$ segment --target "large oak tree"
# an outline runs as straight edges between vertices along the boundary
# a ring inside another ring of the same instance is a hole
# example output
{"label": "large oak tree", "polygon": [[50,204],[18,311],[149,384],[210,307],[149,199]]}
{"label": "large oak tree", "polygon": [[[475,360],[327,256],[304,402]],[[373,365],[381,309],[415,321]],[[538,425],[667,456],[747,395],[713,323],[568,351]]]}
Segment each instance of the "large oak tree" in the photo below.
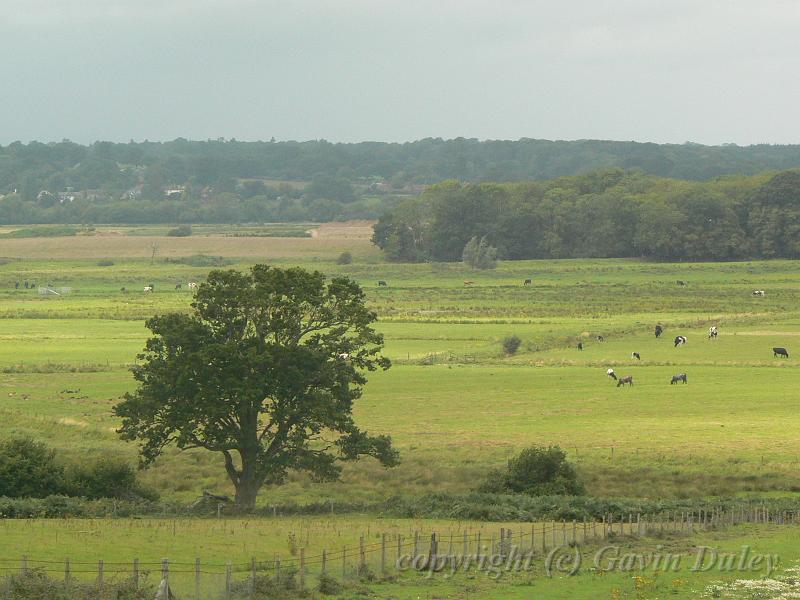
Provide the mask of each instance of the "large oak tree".
{"label": "large oak tree", "polygon": [[290,470],[308,471],[318,481],[338,478],[342,461],[370,455],[389,467],[399,462],[388,436],[371,436],[357,427],[352,416],[353,401],[361,396],[367,371],[389,368],[389,360],[380,355],[383,337],[371,327],[377,316],[365,306],[365,294],[355,282],[345,278],[326,279],[323,274],[298,268],[280,269],[258,264],[248,274],[232,270],[214,270],[197,290],[190,314],[167,314],[151,318],[146,325],[153,333],[132,372],[139,386],[115,407],[115,413],[122,418],[122,439],[139,441],[142,465],[151,464],[171,443],[183,450],[198,448],[221,453],[228,476],[236,491],[236,505],[252,509],[261,486],[282,483]]}

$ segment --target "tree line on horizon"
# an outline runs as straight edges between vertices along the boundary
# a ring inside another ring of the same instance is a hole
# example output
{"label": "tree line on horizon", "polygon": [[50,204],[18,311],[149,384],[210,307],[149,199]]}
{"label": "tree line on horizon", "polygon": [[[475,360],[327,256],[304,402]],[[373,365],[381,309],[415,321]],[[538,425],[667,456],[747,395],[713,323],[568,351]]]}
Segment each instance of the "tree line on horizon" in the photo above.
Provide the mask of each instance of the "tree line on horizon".
{"label": "tree line on horizon", "polygon": [[536,259],[638,257],[662,260],[707,260],[718,261],[757,258],[796,258],[800,256],[800,170],[724,177],[702,182],[676,180],[616,169],[542,181],[466,184],[450,180],[428,188],[420,197],[403,201],[380,219],[374,228],[373,242],[381,248],[389,260],[401,262],[460,261],[470,240],[481,239],[496,249],[500,259]]}
{"label": "tree line on horizon", "polygon": [[68,141],[55,143],[15,142],[0,148],[0,223],[175,223],[325,221],[359,218],[376,218],[408,196],[418,195],[426,186],[452,179],[467,182],[516,182],[553,179],[603,169],[622,169],[667,178],[702,181],[733,174],[755,175],[766,170],[784,170],[800,166],[800,145],[710,146],[695,144],[660,144],[595,140],[561,141],[522,139],[516,141],[430,138],[408,143],[369,142],[342,144],[321,140],[302,142],[246,142],[227,140],[110,143],[105,142],[83,145]]}

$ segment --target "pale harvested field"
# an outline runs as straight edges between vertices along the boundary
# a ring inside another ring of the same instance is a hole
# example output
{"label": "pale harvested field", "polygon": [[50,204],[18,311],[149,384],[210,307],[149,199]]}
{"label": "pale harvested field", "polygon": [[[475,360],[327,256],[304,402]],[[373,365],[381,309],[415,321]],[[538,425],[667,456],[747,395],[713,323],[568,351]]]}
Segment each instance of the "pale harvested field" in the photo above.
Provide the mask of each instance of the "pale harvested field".
{"label": "pale harvested field", "polygon": [[143,258],[151,256],[154,243],[158,245],[157,257],[177,257],[203,254],[211,256],[269,259],[294,259],[333,258],[346,249],[358,257],[378,256],[379,252],[363,233],[364,226],[352,228],[341,226],[335,230],[326,231],[324,235],[312,238],[244,237],[212,235],[186,237],[106,235],[62,237],[51,238],[39,237],[0,240],[0,257],[10,258],[53,259]]}

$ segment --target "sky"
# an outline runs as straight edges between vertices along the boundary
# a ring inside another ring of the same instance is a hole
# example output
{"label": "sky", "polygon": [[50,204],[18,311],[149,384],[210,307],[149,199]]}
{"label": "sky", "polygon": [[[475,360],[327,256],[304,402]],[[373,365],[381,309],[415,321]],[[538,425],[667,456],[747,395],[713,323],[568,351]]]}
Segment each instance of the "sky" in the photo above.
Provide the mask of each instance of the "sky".
{"label": "sky", "polygon": [[603,139],[712,144],[800,143],[800,1],[796,0],[315,0],[0,0],[0,143],[71,139],[76,142],[223,138],[245,140],[410,141],[427,137],[497,139]]}

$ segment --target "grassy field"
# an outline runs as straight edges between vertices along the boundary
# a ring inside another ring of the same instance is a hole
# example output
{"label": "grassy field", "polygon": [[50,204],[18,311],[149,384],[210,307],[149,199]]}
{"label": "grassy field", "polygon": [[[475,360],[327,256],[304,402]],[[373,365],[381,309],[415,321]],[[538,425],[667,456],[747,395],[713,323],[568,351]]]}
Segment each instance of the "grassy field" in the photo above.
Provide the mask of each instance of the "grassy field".
{"label": "grassy field", "polygon": [[[800,378],[796,356],[800,343],[800,281],[794,261],[705,264],[659,264],[620,260],[507,261],[491,272],[472,272],[457,264],[392,265],[383,263],[360,227],[351,232],[345,227],[306,238],[235,237],[235,228],[206,228],[190,238],[166,238],[160,228],[99,228],[96,236],[0,239],[0,392],[0,435],[29,434],[73,457],[120,455],[135,461],[135,447],[117,440],[111,407],[133,384],[129,371],[148,334],[143,320],[156,313],[188,310],[192,297],[185,283],[202,280],[213,265],[242,269],[256,262],[300,266],[351,277],[363,285],[386,340],[385,354],[395,363],[387,373],[374,373],[355,411],[358,422],[372,432],[392,434],[404,462],[388,471],[367,460],[346,467],[341,483],[316,484],[296,474],[281,488],[263,490],[262,505],[334,500],[376,502],[398,493],[413,495],[435,491],[461,492],[473,490],[487,471],[529,444],[559,444],[575,462],[590,494],[608,496],[694,498],[757,494],[793,494],[798,490]],[[170,452],[142,477],[166,498],[189,503],[205,489],[229,492],[218,457],[205,454]],[[553,581],[506,586],[509,599],[549,585],[546,597],[579,597],[584,580],[564,582],[557,596]],[[26,538],[30,554],[65,555],[69,532],[51,546],[35,535]],[[464,597],[448,590],[418,589],[405,580],[392,597]],[[518,355],[503,357],[500,340],[514,333],[524,341]],[[0,545],[19,554],[16,524],[6,524]],[[610,594],[615,585],[635,595],[628,582],[594,579],[591,588]],[[634,378],[634,387],[617,388],[605,373],[608,367]],[[186,544],[168,553],[184,556],[197,536],[186,532]],[[354,255],[353,265],[336,265],[337,255],[346,249]],[[669,385],[672,374],[687,372],[689,385]],[[772,346],[787,347],[790,359],[773,359]],[[38,288],[50,284],[64,294],[40,295]],[[671,340],[678,334],[688,337],[687,345],[675,349]],[[719,326],[718,340],[705,339],[711,324]],[[658,322],[666,329],[659,340],[651,331]],[[766,298],[752,298],[752,289],[765,289]],[[142,287],[153,282],[156,293],[143,294]],[[271,531],[272,522],[257,525]]]}

